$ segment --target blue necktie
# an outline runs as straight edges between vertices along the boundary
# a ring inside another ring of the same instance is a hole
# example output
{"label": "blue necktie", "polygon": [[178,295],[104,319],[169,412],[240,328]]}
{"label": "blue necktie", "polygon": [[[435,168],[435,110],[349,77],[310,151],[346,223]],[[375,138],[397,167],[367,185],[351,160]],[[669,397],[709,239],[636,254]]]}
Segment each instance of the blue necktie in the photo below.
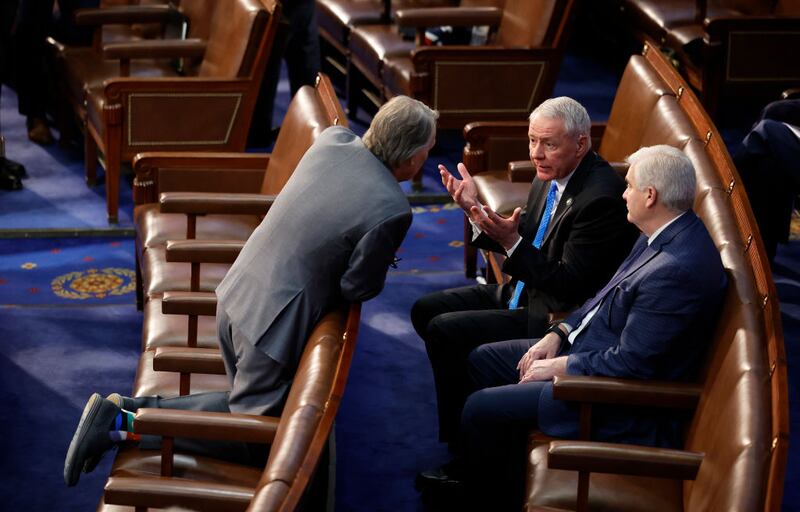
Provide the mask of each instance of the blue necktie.
{"label": "blue necktie", "polygon": [[[557,188],[555,181],[552,181],[546,200],[545,208],[533,242],[532,246],[538,249],[540,248],[551,219],[551,215],[556,196]],[[525,285],[524,281],[518,280],[513,294],[509,304],[509,309],[517,309],[520,297]]]}

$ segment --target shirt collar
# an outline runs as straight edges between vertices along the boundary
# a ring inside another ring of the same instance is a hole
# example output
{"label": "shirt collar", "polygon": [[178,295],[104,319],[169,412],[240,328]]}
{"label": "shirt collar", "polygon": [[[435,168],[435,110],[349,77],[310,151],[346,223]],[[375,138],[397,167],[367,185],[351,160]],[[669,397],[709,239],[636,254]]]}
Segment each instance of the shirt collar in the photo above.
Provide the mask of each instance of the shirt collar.
{"label": "shirt collar", "polygon": [[648,246],[651,245],[654,240],[670,225],[685,214],[686,211],[683,212],[664,224],[655,231],[647,240]]}
{"label": "shirt collar", "polygon": [[555,204],[559,203],[562,195],[570,179],[578,168],[575,169],[566,176],[562,178],[554,180],[556,187],[556,191]]}

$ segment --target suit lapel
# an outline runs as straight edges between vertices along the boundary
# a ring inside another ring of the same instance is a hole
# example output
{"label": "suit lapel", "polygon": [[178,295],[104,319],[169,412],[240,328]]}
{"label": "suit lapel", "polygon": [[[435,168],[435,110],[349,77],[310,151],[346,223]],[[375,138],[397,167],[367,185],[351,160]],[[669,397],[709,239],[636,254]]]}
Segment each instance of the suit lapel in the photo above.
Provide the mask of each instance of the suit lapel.
{"label": "suit lapel", "polygon": [[539,225],[539,220],[543,212],[546,202],[546,198],[550,181],[543,182],[536,179],[533,181],[528,208],[526,214],[526,224],[524,227],[525,232],[524,235],[530,237],[534,237]]}
{"label": "suit lapel", "polygon": [[695,214],[690,210],[663,231],[643,252],[637,259],[628,269],[615,279],[618,283],[627,278],[642,268],[657,255],[661,252],[662,248],[672,242],[676,236],[692,224],[697,218]]}
{"label": "suit lapel", "polygon": [[549,225],[542,242],[542,248],[546,245],[550,236],[555,230],[556,227],[570,210],[574,202],[574,198],[582,189],[590,168],[595,158],[594,153],[590,151],[582,160],[570,179],[557,206],[556,211]]}

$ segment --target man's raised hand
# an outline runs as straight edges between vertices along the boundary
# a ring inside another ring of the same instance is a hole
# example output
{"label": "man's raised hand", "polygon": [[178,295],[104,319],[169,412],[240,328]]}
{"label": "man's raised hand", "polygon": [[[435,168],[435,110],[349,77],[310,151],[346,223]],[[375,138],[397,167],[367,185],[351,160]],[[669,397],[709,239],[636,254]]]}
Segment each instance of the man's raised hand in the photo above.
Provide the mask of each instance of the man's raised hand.
{"label": "man's raised hand", "polygon": [[442,163],[438,166],[443,185],[456,203],[467,213],[471,214],[470,210],[474,206],[478,206],[477,191],[474,181],[463,163],[459,163],[457,167],[462,179],[456,178]]}

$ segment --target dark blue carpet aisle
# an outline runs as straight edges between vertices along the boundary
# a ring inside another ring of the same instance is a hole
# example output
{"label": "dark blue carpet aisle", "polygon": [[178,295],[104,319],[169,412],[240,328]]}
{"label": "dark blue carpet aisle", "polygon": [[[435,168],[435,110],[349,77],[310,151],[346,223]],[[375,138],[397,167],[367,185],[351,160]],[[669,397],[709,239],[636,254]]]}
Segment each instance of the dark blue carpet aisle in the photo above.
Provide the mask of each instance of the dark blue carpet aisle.
{"label": "dark blue carpet aisle", "polygon": [[[92,392],[129,391],[140,351],[141,312],[136,311],[130,287],[134,265],[130,215],[131,211],[130,186],[123,183],[119,226],[108,229],[103,186],[88,189],[83,180],[83,161],[79,149],[44,148],[28,143],[13,91],[2,88],[0,127],[7,140],[7,156],[26,164],[29,174],[22,191],[0,191],[0,239],[0,275],[0,442],[0,510],[29,511],[94,511],[107,475],[110,457],[91,475],[84,475],[77,489],[67,489],[62,482],[63,458],[85,401]],[[349,512],[414,511],[423,509],[413,488],[414,473],[447,460],[446,449],[437,442],[435,402],[431,372],[423,345],[411,327],[408,314],[414,300],[427,292],[470,283],[463,276],[463,214],[452,205],[435,204],[443,192],[435,166],[441,162],[454,169],[464,145],[459,131],[438,133],[438,143],[424,169],[423,196],[436,199],[425,205],[415,205],[413,225],[398,254],[398,268],[390,271],[383,294],[363,306],[361,328],[349,381],[336,424],[337,458],[336,510]],[[783,511],[800,510],[800,311],[800,239],[780,248],[774,271],[780,297],[789,369],[792,434]],[[594,120],[606,120],[625,59],[612,62],[600,55],[603,43],[588,50],[571,49],[563,64],[555,94],[570,95],[583,102]],[[288,84],[282,79],[274,114],[277,125],[288,104]],[[740,139],[746,124],[719,127],[731,145]],[[62,230],[61,238],[22,239],[19,229],[40,237],[47,230]],[[369,120],[361,117],[351,126],[362,134]]]}
{"label": "dark blue carpet aisle", "polygon": [[92,392],[108,393],[119,390],[128,391],[133,381],[135,364],[140,352],[141,315],[132,304],[124,306],[88,307],[0,307],[0,384],[3,398],[0,407],[0,471],[4,478],[0,486],[0,509],[10,511],[58,511],[83,512],[95,509],[109,470],[111,458],[107,457],[93,474],[83,476],[78,488],[66,488],[62,476],[64,455],[86,400]]}

